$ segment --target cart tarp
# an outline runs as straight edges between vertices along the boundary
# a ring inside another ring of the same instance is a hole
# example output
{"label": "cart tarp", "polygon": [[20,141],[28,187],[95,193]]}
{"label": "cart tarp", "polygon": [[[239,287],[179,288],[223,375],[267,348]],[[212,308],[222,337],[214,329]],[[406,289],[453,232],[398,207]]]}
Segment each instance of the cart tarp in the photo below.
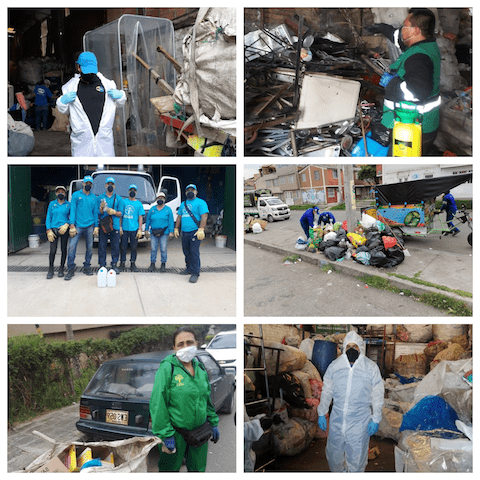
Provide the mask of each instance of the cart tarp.
{"label": "cart tarp", "polygon": [[472,179],[472,173],[466,174],[447,176],[397,183],[393,184],[379,185],[375,186],[375,193],[377,205],[395,205],[420,203],[424,201],[430,200],[447,191],[455,187]]}

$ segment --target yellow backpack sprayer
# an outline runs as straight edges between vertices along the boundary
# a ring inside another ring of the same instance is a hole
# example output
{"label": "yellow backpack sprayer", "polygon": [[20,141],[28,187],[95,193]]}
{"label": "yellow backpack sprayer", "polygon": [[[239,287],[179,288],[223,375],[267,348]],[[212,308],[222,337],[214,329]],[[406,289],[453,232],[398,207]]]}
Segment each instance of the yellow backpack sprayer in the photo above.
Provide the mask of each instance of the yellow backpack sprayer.
{"label": "yellow backpack sprayer", "polygon": [[401,102],[400,107],[395,109],[395,118],[392,138],[393,146],[392,153],[394,157],[414,157],[421,156],[422,130],[418,112],[415,104],[407,102]]}

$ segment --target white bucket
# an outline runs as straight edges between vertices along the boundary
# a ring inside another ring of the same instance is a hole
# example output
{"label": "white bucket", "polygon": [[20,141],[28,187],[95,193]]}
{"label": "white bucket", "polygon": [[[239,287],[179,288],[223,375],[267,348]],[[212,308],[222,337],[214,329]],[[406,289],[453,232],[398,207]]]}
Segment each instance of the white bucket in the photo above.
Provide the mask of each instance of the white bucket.
{"label": "white bucket", "polygon": [[226,246],[227,240],[227,236],[223,235],[217,235],[215,238],[215,246],[219,248],[225,248]]}
{"label": "white bucket", "polygon": [[39,247],[40,239],[39,235],[35,234],[33,234],[28,236],[29,248],[37,248]]}

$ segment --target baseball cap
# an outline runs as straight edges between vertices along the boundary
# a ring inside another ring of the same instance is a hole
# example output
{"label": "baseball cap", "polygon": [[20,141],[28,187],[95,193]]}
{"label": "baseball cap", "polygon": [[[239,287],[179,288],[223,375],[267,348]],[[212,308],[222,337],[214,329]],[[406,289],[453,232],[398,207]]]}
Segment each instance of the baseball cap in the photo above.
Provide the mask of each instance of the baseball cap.
{"label": "baseball cap", "polygon": [[137,185],[133,184],[131,184],[128,188],[128,190],[133,189],[138,190]]}
{"label": "baseball cap", "polygon": [[77,59],[77,63],[81,68],[82,73],[86,74],[93,73],[98,73],[98,65],[96,57],[92,52],[82,52]]}
{"label": "baseball cap", "polygon": [[108,177],[105,182],[106,183],[111,183],[115,184],[115,179],[112,177]]}
{"label": "baseball cap", "polygon": [[188,190],[190,188],[194,188],[192,189],[197,190],[197,188],[195,184],[191,184],[187,185],[187,186],[185,190]]}
{"label": "baseball cap", "polygon": [[91,182],[93,185],[93,178],[91,176],[87,175],[85,177],[84,175],[83,181],[84,183]]}

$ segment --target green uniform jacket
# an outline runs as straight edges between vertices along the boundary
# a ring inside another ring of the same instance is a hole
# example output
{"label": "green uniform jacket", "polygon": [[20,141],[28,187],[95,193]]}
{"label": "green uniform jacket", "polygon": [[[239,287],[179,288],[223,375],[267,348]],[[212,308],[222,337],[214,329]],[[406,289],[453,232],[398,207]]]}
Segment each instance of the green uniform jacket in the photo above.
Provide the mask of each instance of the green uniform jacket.
{"label": "green uniform jacket", "polygon": [[162,361],[156,374],[149,407],[152,421],[152,430],[153,434],[163,440],[174,435],[173,425],[182,429],[192,430],[201,426],[207,419],[212,426],[218,426],[219,420],[210,398],[210,386],[208,375],[203,366],[195,359],[191,360],[195,371],[195,377],[191,376],[174,354],[167,357]]}

